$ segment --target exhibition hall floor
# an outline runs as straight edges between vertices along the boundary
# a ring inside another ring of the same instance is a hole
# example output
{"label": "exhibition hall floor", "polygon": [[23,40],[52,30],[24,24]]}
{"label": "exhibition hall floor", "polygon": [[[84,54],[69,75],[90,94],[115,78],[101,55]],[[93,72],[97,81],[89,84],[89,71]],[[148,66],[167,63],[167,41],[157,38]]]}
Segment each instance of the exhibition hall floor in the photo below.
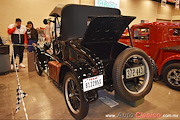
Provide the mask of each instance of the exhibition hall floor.
{"label": "exhibition hall floor", "polygon": [[[103,103],[99,99],[90,105],[89,112],[85,120],[99,120],[112,119],[121,120],[126,118],[121,115],[131,114],[128,119],[145,120],[142,117],[142,114],[149,114],[151,113],[165,115],[159,119],[170,119],[168,120],[180,119],[180,104],[179,106],[180,98],[180,92],[171,89],[159,82],[154,82],[153,87],[151,91],[145,98],[144,103],[136,107],[132,107],[125,103],[121,101],[114,98],[113,93],[108,93],[104,91],[99,91],[99,96],[107,96],[120,104],[112,108],[111,108]],[[66,106],[64,99],[63,93],[43,74],[43,76],[38,76],[36,72],[28,72],[27,67],[25,68],[21,68],[19,73],[18,71],[21,84],[22,90],[26,92],[28,96],[24,98],[28,116],[29,119],[50,120],[68,120],[73,119],[70,114]],[[17,84],[15,72],[5,75],[1,75],[0,78],[0,119],[12,119],[12,120],[16,119],[20,120],[21,119],[25,120],[25,117],[22,105],[20,111],[17,113],[15,113],[16,103],[16,92]],[[27,66],[27,57],[25,52],[25,58],[24,62],[26,66]],[[171,116],[171,117],[167,115],[175,115],[176,117]],[[140,116],[141,118],[136,118]],[[115,117],[112,116],[115,115]]]}

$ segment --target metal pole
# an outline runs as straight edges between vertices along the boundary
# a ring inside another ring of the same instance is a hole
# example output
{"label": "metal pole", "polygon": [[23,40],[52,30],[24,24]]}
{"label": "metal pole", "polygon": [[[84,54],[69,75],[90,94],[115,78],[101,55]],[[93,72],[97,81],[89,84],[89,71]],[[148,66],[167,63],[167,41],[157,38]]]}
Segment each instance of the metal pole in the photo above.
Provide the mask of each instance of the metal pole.
{"label": "metal pole", "polygon": [[132,40],[131,32],[129,27],[128,25],[128,29],[130,40],[131,46],[134,47]]}
{"label": "metal pole", "polygon": [[56,26],[57,28],[56,21],[57,23],[56,19],[57,19],[55,16],[54,23],[55,27],[54,25],[55,38],[56,40],[57,37]]}

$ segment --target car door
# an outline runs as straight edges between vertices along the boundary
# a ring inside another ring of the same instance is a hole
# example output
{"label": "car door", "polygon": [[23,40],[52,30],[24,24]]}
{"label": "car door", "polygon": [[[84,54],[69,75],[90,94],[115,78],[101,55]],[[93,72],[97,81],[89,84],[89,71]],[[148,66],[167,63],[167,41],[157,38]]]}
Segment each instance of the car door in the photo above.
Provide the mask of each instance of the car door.
{"label": "car door", "polygon": [[143,50],[149,55],[150,53],[150,41],[149,43],[150,35],[150,28],[144,27],[140,27],[142,28],[134,28],[132,34],[133,38],[132,36],[133,39],[133,43],[135,48],[136,47],[139,48]]}

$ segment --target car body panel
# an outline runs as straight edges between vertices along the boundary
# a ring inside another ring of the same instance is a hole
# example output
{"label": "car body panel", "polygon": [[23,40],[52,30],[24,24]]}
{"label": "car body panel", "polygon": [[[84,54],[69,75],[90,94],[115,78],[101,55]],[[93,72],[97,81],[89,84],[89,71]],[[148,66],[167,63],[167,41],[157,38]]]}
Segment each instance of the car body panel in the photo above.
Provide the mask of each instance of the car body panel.
{"label": "car body panel", "polygon": [[[174,33],[173,29],[180,29],[180,23],[158,22],[154,22],[152,23],[142,23],[137,25],[133,25],[131,28],[131,30],[134,46],[142,49],[150,56],[151,56],[154,61],[155,59],[155,62],[158,67],[158,73],[159,75],[162,73],[162,69],[165,64],[169,61],[175,60],[179,60],[180,58],[180,50],[179,52],[180,46],[180,35],[173,35]],[[147,40],[142,40],[134,39],[134,31],[137,29],[144,29],[147,28],[149,29],[148,37],[150,38]],[[128,38],[124,39],[123,38],[119,40],[119,41],[129,45],[131,44],[128,42]]]}
{"label": "car body panel", "polygon": [[162,74],[159,72],[163,71],[163,67],[166,65],[164,64],[176,62],[180,63],[180,54],[177,54],[173,55],[168,55],[170,56],[165,59],[164,58],[163,62],[157,67],[160,68],[158,72],[160,73],[158,74]]}

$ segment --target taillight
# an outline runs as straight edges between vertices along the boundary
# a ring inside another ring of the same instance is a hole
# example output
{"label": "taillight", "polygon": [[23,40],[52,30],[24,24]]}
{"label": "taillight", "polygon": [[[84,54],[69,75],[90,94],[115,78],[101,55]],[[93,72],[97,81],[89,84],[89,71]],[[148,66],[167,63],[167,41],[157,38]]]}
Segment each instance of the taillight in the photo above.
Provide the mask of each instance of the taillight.
{"label": "taillight", "polygon": [[94,68],[92,68],[92,73],[93,75],[97,75],[98,74],[98,70]]}

